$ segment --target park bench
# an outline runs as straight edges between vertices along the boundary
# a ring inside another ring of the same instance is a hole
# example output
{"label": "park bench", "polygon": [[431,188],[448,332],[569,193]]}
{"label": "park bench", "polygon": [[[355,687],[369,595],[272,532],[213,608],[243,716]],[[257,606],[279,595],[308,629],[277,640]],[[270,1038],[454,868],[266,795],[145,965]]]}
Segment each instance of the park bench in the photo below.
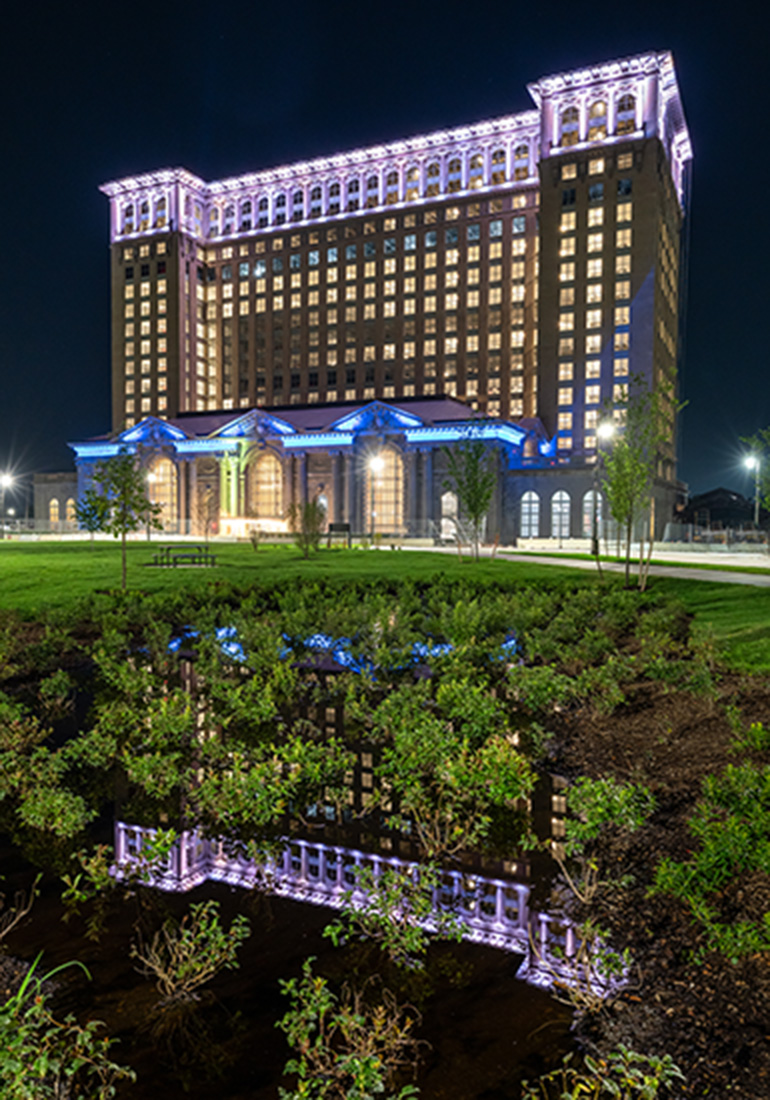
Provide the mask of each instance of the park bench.
{"label": "park bench", "polygon": [[328,524],[327,535],[327,548],[331,546],[332,538],[344,538],[349,549],[351,546],[351,528],[349,523],[345,522],[333,522]]}
{"label": "park bench", "polygon": [[210,552],[207,547],[200,546],[193,548],[179,548],[171,546],[167,546],[160,549],[154,556],[152,564],[161,567],[176,567],[180,565],[201,566],[216,566],[216,555]]}

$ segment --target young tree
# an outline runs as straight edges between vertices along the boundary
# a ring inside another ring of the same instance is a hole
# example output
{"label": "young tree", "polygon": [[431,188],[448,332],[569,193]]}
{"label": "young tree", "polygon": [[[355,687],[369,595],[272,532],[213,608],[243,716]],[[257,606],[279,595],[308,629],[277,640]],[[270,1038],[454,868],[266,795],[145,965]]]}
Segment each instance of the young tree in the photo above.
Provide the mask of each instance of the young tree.
{"label": "young tree", "polygon": [[748,445],[751,453],[749,457],[759,464],[758,469],[755,468],[755,485],[758,490],[757,494],[759,507],[766,510],[770,509],[770,428],[765,428],[757,431],[754,435],[742,438],[742,442]]}
{"label": "young tree", "polygon": [[109,504],[106,498],[91,485],[76,504],[75,515],[79,526],[90,533],[92,545],[95,532],[105,530],[105,526],[109,518]]}
{"label": "young tree", "polygon": [[137,530],[146,525],[157,530],[163,529],[158,517],[161,511],[160,505],[152,503],[148,495],[146,481],[136,456],[122,447],[117,455],[97,464],[94,471],[94,481],[99,485],[102,497],[107,502],[108,514],[102,528],[121,540],[122,568],[122,588],[126,589],[126,538],[128,533]]}
{"label": "young tree", "polygon": [[[631,542],[635,523],[647,515],[652,506],[653,490],[659,456],[666,443],[670,442],[670,422],[667,412],[674,414],[678,409],[670,387],[660,387],[652,391],[643,377],[635,376],[631,381],[627,396],[621,407],[621,423],[612,448],[605,456],[602,474],[603,487],[611,516],[625,530],[626,546],[625,581],[629,587]],[[644,590],[652,549],[652,532],[648,557],[645,568],[643,538],[640,551],[639,587]]]}
{"label": "young tree", "polygon": [[447,457],[448,476],[444,486],[456,493],[460,512],[470,523],[472,532],[474,556],[478,560],[480,536],[484,519],[489,509],[497,479],[495,456],[489,445],[471,432],[462,442],[443,449]]}
{"label": "young tree", "polygon": [[318,549],[326,517],[326,511],[322,503],[317,498],[303,503],[294,502],[290,507],[288,513],[289,524],[297,546],[302,552],[304,558],[308,558],[311,551]]}

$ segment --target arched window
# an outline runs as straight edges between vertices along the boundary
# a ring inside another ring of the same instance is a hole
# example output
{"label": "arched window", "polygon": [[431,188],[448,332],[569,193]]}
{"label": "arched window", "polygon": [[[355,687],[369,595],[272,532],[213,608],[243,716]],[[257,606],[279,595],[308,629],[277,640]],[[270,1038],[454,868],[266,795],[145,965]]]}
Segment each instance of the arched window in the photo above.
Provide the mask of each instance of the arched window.
{"label": "arched window", "polygon": [[282,192],[276,195],[274,202],[274,224],[284,224],[286,220],[286,194]]}
{"label": "arched window", "polygon": [[526,491],[521,499],[520,534],[521,538],[535,538],[539,537],[540,502],[538,494],[533,491]]}
{"label": "arched window", "polygon": [[407,169],[406,176],[406,201],[415,201],[419,196],[419,166],[413,165]]}
{"label": "arched window", "polygon": [[570,538],[570,496],[565,490],[559,490],[551,497],[551,537],[556,538]]}
{"label": "arched window", "polygon": [[217,207],[213,207],[210,212],[209,221],[209,237],[213,238],[219,235],[219,210]]}
{"label": "arched window", "polygon": [[379,203],[379,177],[375,174],[368,177],[366,185],[366,204],[367,208],[371,208],[376,207]]}
{"label": "arched window", "polygon": [[527,179],[529,175],[529,149],[526,144],[522,144],[516,147],[514,154],[514,180],[520,180]]}
{"label": "arched window", "polygon": [[462,164],[460,158],[454,157],[448,162],[447,169],[447,191],[451,193],[460,191],[462,187]]}
{"label": "arched window", "polygon": [[338,181],[334,181],[329,185],[328,196],[329,200],[328,205],[328,214],[337,214],[340,210],[340,184]]}
{"label": "arched window", "polygon": [[506,152],[504,148],[499,148],[494,151],[491,159],[492,169],[491,184],[501,184],[506,182]]}
{"label": "arched window", "polygon": [[150,500],[154,503],[160,505],[161,510],[158,518],[162,524],[164,529],[172,531],[176,529],[178,521],[178,506],[177,471],[173,462],[164,456],[155,459],[151,465],[147,475],[148,493]]}
{"label": "arched window", "polygon": [[222,229],[223,235],[231,234],[233,231],[235,216],[235,211],[234,204],[230,203],[225,206],[223,221],[223,225]]}
{"label": "arched window", "polygon": [[322,187],[317,185],[312,188],[310,194],[310,201],[311,205],[310,212],[310,217],[320,217],[322,210]]}
{"label": "arched window", "polygon": [[603,100],[597,100],[591,106],[589,112],[589,122],[588,141],[594,141],[606,140],[607,135],[607,103]]}
{"label": "arched window", "polygon": [[353,178],[347,181],[347,208],[349,212],[353,212],[359,208],[360,182],[358,178]]}
{"label": "arched window", "polygon": [[243,201],[240,206],[240,227],[241,231],[249,231],[252,227],[252,201],[248,199]]}
{"label": "arched window", "polygon": [[427,184],[425,193],[427,197],[436,196],[440,194],[440,166],[438,162],[433,162],[428,165],[426,176],[427,180]]}
{"label": "arched window", "polygon": [[630,94],[625,94],[620,97],[617,103],[617,113],[616,134],[623,134],[635,132],[636,126],[636,108],[635,97]]}
{"label": "arched window", "polygon": [[484,158],[482,153],[477,153],[470,157],[469,170],[468,187],[471,189],[478,189],[483,186]]}
{"label": "arched window", "polygon": [[258,206],[258,228],[266,228],[269,223],[269,202],[268,197],[264,196],[259,199]]}
{"label": "arched window", "polygon": [[292,199],[292,221],[299,221],[303,219],[304,215],[304,193],[302,189],[298,189],[293,192]]}
{"label": "arched window", "polygon": [[124,207],[123,218],[123,233],[129,233],[134,231],[134,207],[133,203],[129,203]]}
{"label": "arched window", "polygon": [[149,228],[150,216],[149,200],[143,200],[140,207],[140,223],[139,227],[141,231],[147,230]]}
{"label": "arched window", "polygon": [[386,203],[389,204],[397,203],[399,200],[399,175],[397,170],[391,170],[386,177]]}
{"label": "arched window", "polygon": [[253,460],[248,469],[247,508],[248,514],[259,518],[282,519],[284,514],[283,495],[283,470],[279,459],[272,452],[264,451]]}
{"label": "arched window", "polygon": [[561,115],[561,123],[560,146],[565,147],[577,144],[579,140],[579,113],[576,107],[572,106],[565,109]]}
{"label": "arched window", "polygon": [[167,206],[165,196],[161,196],[157,201],[155,207],[155,228],[161,228],[165,227],[167,220]]}
{"label": "arched window", "polygon": [[583,537],[592,537],[594,529],[594,513],[596,516],[597,533],[601,534],[602,524],[603,500],[601,492],[594,493],[594,490],[588,490],[584,495],[583,499],[582,514],[582,533]]}
{"label": "arched window", "polygon": [[74,523],[76,519],[76,504],[74,498],[69,498],[66,500],[65,511],[65,515],[67,522]]}
{"label": "arched window", "polygon": [[371,455],[366,464],[365,497],[365,528],[367,532],[394,534],[402,532],[404,520],[403,463],[400,454],[390,447],[385,447]]}
{"label": "arched window", "polygon": [[49,524],[58,524],[60,513],[59,502],[57,498],[52,498],[49,502]]}

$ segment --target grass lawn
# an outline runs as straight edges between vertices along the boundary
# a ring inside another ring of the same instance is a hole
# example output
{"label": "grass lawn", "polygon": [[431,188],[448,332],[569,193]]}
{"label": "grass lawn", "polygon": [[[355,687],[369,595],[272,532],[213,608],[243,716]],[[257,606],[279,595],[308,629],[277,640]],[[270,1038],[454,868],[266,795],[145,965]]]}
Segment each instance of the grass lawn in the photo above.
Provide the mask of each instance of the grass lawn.
{"label": "grass lawn", "polygon": [[[509,584],[522,584],[568,579],[583,584],[597,584],[595,574],[574,571],[567,563],[558,566],[484,559],[477,563],[466,557],[417,551],[323,550],[306,561],[293,546],[262,546],[256,553],[249,544],[219,544],[211,547],[218,557],[216,567],[166,569],[147,567],[158,545],[136,540],[128,545],[128,587],[154,593],[204,586],[224,580],[235,585],[284,585],[305,578],[354,579],[376,578],[427,579],[439,575]],[[80,541],[34,543],[0,542],[0,609],[14,609],[26,616],[35,616],[48,609],[63,610],[98,589],[118,589],[120,582],[120,549],[118,543]],[[770,671],[770,590],[714,582],[652,577],[651,586],[676,593],[695,617],[698,627],[711,630],[730,665],[747,670]],[[604,584],[622,584],[622,577],[605,575]]]}

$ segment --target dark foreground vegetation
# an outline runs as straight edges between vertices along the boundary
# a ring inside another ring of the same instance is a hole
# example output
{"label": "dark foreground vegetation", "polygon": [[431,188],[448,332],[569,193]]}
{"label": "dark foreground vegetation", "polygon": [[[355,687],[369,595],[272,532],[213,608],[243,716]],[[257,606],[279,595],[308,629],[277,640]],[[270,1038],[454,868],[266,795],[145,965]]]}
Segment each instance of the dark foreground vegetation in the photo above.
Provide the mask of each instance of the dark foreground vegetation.
{"label": "dark foreground vegetation", "polygon": [[[764,677],[734,670],[716,641],[662,583],[645,593],[624,590],[618,581],[505,571],[409,577],[401,566],[389,579],[335,576],[273,584],[179,585],[172,593],[100,592],[46,614],[0,612],[0,828],[9,840],[1,967],[0,1070],[8,1098],[182,1095],[285,1098],[394,1096],[508,1098],[607,1095],[763,1098],[770,1092],[769,1018],[770,698]],[[534,865],[553,838],[535,835],[526,805],[546,774],[564,782],[568,816],[534,903],[576,923],[584,949],[569,983],[561,970],[553,998],[528,990],[541,1041],[508,1047],[496,1027],[513,1015],[514,961],[503,953],[460,946],[449,924],[428,937],[399,915],[421,912],[420,886],[369,882],[379,901],[367,923],[351,911],[339,918],[267,896],[208,886],[182,898],[163,895],[146,884],[180,830],[193,826],[249,855],[266,854],[290,830],[341,837],[352,827],[360,843],[410,853],[428,867],[495,865],[528,851]],[[113,816],[161,829],[131,878],[119,884],[110,874]],[[29,906],[9,887],[32,884],[39,867],[43,893],[14,927],[10,921]],[[75,967],[43,980],[58,963],[79,957],[94,968],[95,983]],[[371,758],[371,787],[350,794],[364,752]],[[623,972],[628,981],[603,998],[595,990]]]}

